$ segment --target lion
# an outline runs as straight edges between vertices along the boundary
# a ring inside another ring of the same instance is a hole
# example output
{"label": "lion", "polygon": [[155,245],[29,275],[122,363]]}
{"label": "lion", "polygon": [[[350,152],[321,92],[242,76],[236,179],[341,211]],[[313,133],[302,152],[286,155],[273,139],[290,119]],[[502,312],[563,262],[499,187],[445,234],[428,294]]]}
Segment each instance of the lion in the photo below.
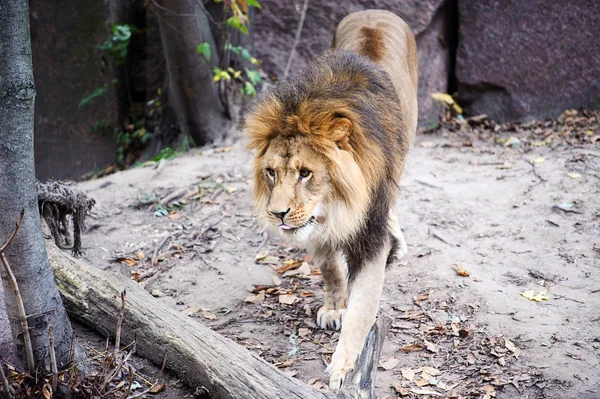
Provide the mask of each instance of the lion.
{"label": "lion", "polygon": [[249,148],[256,151],[254,162],[254,202],[258,221],[268,229],[309,250],[320,267],[325,282],[325,300],[317,315],[317,324],[322,328],[341,329],[339,341],[327,370],[331,389],[340,389],[348,372],[353,367],[376,317],[387,265],[406,254],[406,243],[397,221],[396,202],[400,180],[409,148],[415,136],[417,123],[417,60],[415,39],[408,26],[401,18],[388,11],[368,10],[350,14],[341,21],[335,32],[332,48],[319,57],[300,75],[284,80],[260,98],[254,110],[247,116],[245,128],[249,136]]}

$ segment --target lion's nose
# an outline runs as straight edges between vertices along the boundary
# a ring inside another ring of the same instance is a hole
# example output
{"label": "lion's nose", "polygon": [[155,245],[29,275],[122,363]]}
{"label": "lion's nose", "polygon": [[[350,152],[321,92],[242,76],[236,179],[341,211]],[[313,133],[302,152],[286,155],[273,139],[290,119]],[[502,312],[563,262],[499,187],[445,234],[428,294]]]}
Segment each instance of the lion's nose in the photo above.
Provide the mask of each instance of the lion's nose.
{"label": "lion's nose", "polygon": [[281,219],[282,223],[284,219],[284,218],[289,212],[291,208],[289,208],[285,211],[269,211],[271,214],[277,218]]}

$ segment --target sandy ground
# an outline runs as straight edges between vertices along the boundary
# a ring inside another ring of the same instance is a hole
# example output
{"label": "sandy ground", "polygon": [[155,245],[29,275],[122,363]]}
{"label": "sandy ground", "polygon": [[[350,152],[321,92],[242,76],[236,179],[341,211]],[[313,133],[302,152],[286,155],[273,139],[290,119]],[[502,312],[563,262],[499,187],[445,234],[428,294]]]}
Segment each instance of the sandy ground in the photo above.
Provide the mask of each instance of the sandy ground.
{"label": "sandy ground", "polygon": [[[401,224],[409,246],[409,257],[389,268],[380,310],[395,319],[384,348],[377,384],[378,397],[404,397],[600,398],[600,143],[531,145],[529,131],[501,132],[481,137],[467,129],[457,133],[443,130],[419,136],[409,158],[398,203]],[[84,238],[85,259],[93,264],[136,280],[159,300],[196,318],[299,379],[318,387],[326,381],[322,374],[339,334],[316,329],[315,316],[323,297],[323,281],[313,264],[282,275],[274,270],[303,259],[304,253],[279,241],[268,239],[253,223],[251,203],[250,156],[239,142],[231,148],[198,150],[160,164],[137,168],[80,184],[97,201]],[[170,216],[155,217],[155,199],[173,204]],[[457,274],[457,264],[470,273],[468,277]],[[522,139],[510,145],[512,134]],[[541,302],[526,298],[527,291]]]}

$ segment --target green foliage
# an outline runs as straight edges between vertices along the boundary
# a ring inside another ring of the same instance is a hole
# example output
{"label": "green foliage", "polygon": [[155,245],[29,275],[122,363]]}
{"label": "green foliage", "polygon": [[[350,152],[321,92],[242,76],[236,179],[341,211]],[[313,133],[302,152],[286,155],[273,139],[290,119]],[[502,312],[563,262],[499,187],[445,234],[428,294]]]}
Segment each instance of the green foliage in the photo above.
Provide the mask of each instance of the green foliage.
{"label": "green foliage", "polygon": [[149,161],[158,162],[161,160],[170,160],[174,158],[178,155],[178,152],[174,149],[170,147],[165,147],[167,148],[162,149],[158,154],[153,157],[149,159]]}
{"label": "green foliage", "polygon": [[92,131],[96,132],[104,130],[111,128],[111,124],[109,120],[105,119],[103,119],[96,121],[92,126]]}
{"label": "green foliage", "polygon": [[196,49],[198,54],[202,56],[208,61],[210,61],[211,55],[211,48],[209,43],[205,42],[198,44],[197,48]]}
{"label": "green foliage", "polygon": [[138,145],[144,146],[148,144],[151,139],[153,134],[146,129],[143,125],[143,120],[139,120],[134,126],[134,130],[130,131],[114,128],[114,135],[117,147],[116,156],[117,163],[123,163],[126,154],[129,149]]}
{"label": "green foliage", "polygon": [[94,89],[91,93],[87,95],[78,102],[78,108],[80,108],[87,105],[88,104],[92,101],[98,98],[103,96],[108,90],[111,84],[116,84],[118,80],[114,79],[107,83],[106,83],[101,87]]}
{"label": "green foliage", "polygon": [[112,60],[113,65],[119,66],[125,62],[127,54],[127,50],[132,34],[139,33],[139,29],[134,26],[126,24],[118,24],[112,23],[110,27],[112,35],[109,39],[102,44],[97,46],[98,49],[106,52]]}
{"label": "green foliage", "polygon": [[175,211],[183,208],[185,205],[184,203],[177,201],[178,202],[171,203],[167,205],[160,204],[160,203],[156,205],[154,212],[154,216],[157,217],[162,217],[167,216],[169,215],[171,211]]}

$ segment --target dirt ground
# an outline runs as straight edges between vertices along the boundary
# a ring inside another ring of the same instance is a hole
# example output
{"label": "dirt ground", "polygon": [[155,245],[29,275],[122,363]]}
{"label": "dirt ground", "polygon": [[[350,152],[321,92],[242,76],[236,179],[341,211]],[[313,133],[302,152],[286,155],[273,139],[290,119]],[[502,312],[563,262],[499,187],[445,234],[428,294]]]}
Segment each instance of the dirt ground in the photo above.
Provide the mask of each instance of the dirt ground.
{"label": "dirt ground", "polygon": [[[494,125],[486,122],[454,123],[432,133],[420,134],[408,160],[398,201],[400,223],[410,248],[406,259],[389,267],[380,310],[394,319],[385,344],[377,380],[378,397],[567,398],[600,398],[600,144],[597,117],[584,118],[574,113],[568,120],[517,125]],[[250,156],[240,141],[229,148],[193,150],[182,156],[80,184],[97,201],[84,236],[84,258],[95,266],[135,279],[159,300],[194,317],[292,375],[317,387],[325,386],[323,373],[339,334],[317,329],[314,318],[323,298],[323,281],[315,265],[302,263],[305,253],[280,241],[267,238],[252,222]]]}

